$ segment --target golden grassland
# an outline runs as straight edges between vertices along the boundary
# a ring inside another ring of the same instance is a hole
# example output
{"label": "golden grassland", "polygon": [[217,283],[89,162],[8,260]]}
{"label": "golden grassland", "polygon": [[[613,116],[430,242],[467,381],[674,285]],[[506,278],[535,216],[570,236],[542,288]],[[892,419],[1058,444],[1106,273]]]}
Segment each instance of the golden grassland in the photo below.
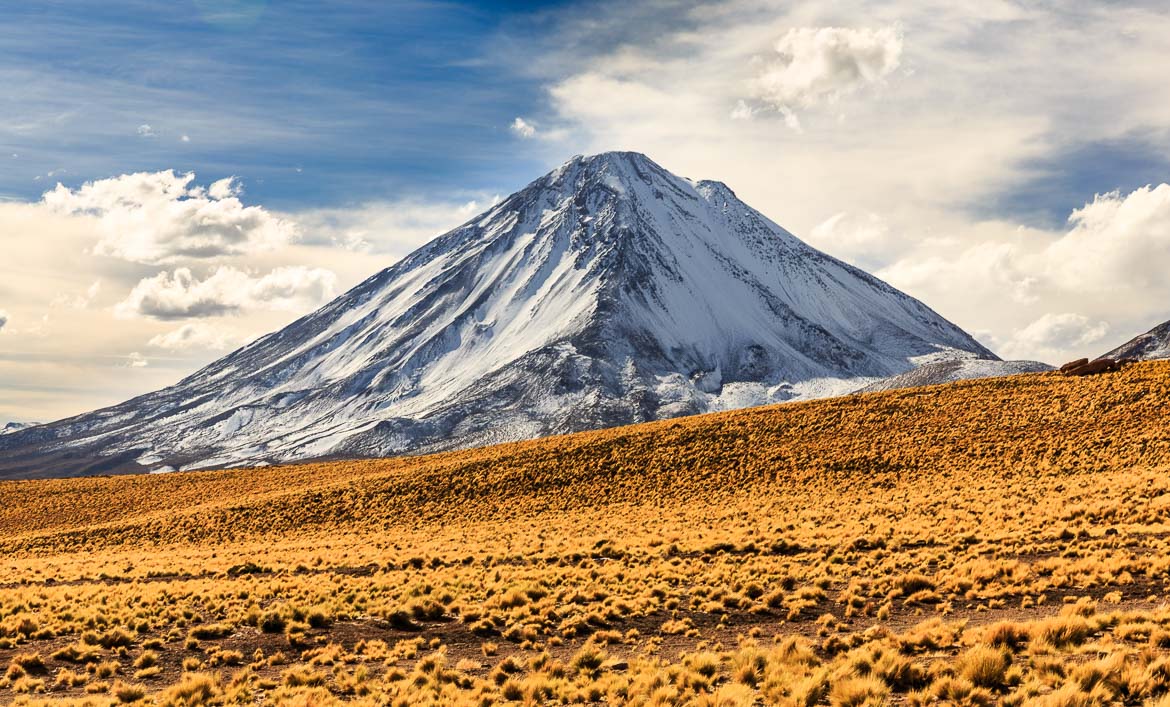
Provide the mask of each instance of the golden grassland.
{"label": "golden grassland", "polygon": [[169,475],[0,483],[0,702],[105,704],[532,704],[595,703],[736,705],[989,704],[1082,705],[1170,703],[1170,363],[1146,363],[1087,379],[1036,374],[731,412],[434,456]]}

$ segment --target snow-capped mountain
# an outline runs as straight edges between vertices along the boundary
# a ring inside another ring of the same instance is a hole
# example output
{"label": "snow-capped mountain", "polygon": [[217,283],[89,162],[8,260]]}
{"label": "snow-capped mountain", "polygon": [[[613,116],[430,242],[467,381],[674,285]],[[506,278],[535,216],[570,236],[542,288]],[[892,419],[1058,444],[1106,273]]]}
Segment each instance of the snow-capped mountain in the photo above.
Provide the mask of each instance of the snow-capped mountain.
{"label": "snow-capped mountain", "polygon": [[1170,321],[1167,321],[1140,335],[1104,355],[1102,358],[1150,360],[1170,358]]}
{"label": "snow-capped mountain", "polygon": [[7,436],[0,443],[0,475],[69,474],[253,465],[321,457],[386,455],[452,449],[792,399],[843,393],[925,363],[956,358],[996,359],[992,353],[920,302],[861,271],[812,248],[743,203],[722,182],[682,180],[636,152],[576,157],[467,223],[439,237],[310,315],[217,361],[173,386],[116,406]]}

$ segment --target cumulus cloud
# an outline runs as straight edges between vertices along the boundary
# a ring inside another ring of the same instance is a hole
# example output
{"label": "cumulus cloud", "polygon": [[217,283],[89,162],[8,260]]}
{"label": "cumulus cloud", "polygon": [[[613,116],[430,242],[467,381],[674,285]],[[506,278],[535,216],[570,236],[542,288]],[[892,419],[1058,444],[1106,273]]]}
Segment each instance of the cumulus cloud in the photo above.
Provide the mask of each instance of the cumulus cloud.
{"label": "cumulus cloud", "polygon": [[513,133],[523,138],[532,138],[536,136],[537,130],[535,125],[521,117],[516,117],[510,127]]}
{"label": "cumulus cloud", "polygon": [[239,342],[238,337],[213,327],[200,323],[187,323],[175,329],[152,337],[148,343],[151,347],[173,351],[198,350],[224,350],[236,346]]}
{"label": "cumulus cloud", "polygon": [[41,198],[43,205],[58,213],[91,215],[98,218],[102,236],[94,248],[94,253],[141,263],[153,264],[172,263],[185,258],[204,258],[251,253],[275,248],[296,239],[296,228],[293,222],[277,217],[260,206],[245,206],[239,199],[239,190],[232,178],[216,181],[207,189],[193,185],[194,173],[179,174],[168,171],[131,174],[90,182],[75,190],[59,184]]}
{"label": "cumulus cloud", "polygon": [[172,272],[164,271],[140,281],[125,300],[116,305],[114,314],[120,318],[146,317],[163,320],[174,320],[235,314],[250,309],[305,311],[329,299],[335,294],[336,276],[331,271],[301,266],[281,267],[259,277],[229,266],[220,266],[204,279],[197,279],[188,268],[177,268]]}
{"label": "cumulus cloud", "polygon": [[752,83],[753,96],[790,117],[797,110],[835,101],[865,86],[881,82],[899,66],[902,50],[902,38],[894,28],[861,28],[821,27],[790,29],[775,42],[773,56],[760,60],[760,68]]}
{"label": "cumulus cloud", "polygon": [[136,131],[138,136],[146,138],[152,137],[156,136],[152,126],[149,124],[142,124],[138,126]]}
{"label": "cumulus cloud", "polygon": [[1115,192],[1097,196],[1094,201],[1073,212],[1069,220],[1073,228],[1049,248],[1048,263],[1050,274],[1065,288],[1091,288],[1104,293],[1128,289],[1148,290],[1156,293],[1165,301],[1170,298],[1170,280],[1167,276],[1167,265],[1170,261],[1170,184],[1163,183],[1156,187],[1146,186],[1125,195]]}
{"label": "cumulus cloud", "polygon": [[143,355],[138,352],[132,352],[126,357],[124,366],[130,368],[144,368],[148,366],[149,362]]}
{"label": "cumulus cloud", "polygon": [[[1103,302],[1125,303],[1127,310],[1153,314],[1165,309],[1170,297],[1170,278],[1165,277],[1166,263],[1170,261],[1170,184],[1161,184],[1156,187],[1142,187],[1126,195],[1116,192],[1098,196],[1091,202],[1071,213],[1069,230],[1044,237],[1040,232],[1008,242],[979,242],[951,259],[951,267],[965,270],[975,277],[998,273],[1001,285],[1010,283],[1009,291],[1016,302],[1034,301],[1042,293],[1092,297]],[[922,273],[928,277],[938,277],[929,267]],[[984,256],[995,252],[994,259]]]}

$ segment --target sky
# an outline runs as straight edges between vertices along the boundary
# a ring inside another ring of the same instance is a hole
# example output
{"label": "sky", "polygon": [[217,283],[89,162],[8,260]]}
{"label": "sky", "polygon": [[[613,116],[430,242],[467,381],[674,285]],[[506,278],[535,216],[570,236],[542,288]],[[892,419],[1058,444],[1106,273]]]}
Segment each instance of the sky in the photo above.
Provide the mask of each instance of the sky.
{"label": "sky", "polygon": [[1170,317],[1170,86],[1163,69],[1170,54],[1170,10],[1164,2],[1015,1],[632,1],[541,2],[199,0],[85,3],[44,1],[6,7],[0,42],[0,421],[47,421],[102,407],[173,383],[229,351],[306,313],[574,155],[621,149],[641,151],[678,175],[724,181],[745,201],[810,244],[882,277],[966,329],[1003,357],[1055,362],[1100,354]]}

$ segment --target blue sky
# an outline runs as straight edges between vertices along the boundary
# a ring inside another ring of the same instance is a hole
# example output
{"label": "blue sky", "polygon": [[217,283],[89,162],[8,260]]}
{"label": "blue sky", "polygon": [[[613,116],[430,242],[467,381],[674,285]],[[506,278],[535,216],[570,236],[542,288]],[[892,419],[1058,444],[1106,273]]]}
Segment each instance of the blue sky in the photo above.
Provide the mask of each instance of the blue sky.
{"label": "blue sky", "polygon": [[543,165],[516,152],[510,121],[540,99],[540,81],[511,72],[500,47],[502,32],[541,25],[556,2],[541,8],[536,3],[382,2],[274,2],[200,0],[196,2],[11,3],[0,33],[1,78],[7,89],[0,96],[0,145],[10,162],[0,173],[0,194],[32,200],[56,180],[70,184],[129,172],[171,169],[245,176],[250,196],[276,209],[367,199],[402,190],[424,191],[457,186],[473,190],[521,183]]}
{"label": "blue sky", "polygon": [[1122,137],[1093,140],[1091,136],[1054,153],[1038,157],[1025,166],[1034,173],[1016,187],[1005,191],[984,207],[983,212],[989,215],[1014,218],[1029,225],[1044,227],[1058,227],[1068,219],[1070,206],[1092,201],[1095,195],[1118,191],[1126,193],[1147,185],[1160,183],[1170,178],[1170,159],[1166,152],[1165,135],[1130,134]]}
{"label": "blue sky", "polygon": [[581,2],[268,2],[241,0],[65,2],[7,3],[0,34],[0,420],[47,420],[107,405],[169,384],[321,304],[576,154],[616,149],[639,150],[680,176],[724,181],[748,203],[817,248],[858,265],[921,300],[1003,356],[1057,362],[1103,352],[1170,317],[1170,81],[1170,6],[1153,0],[953,3],[933,0],[605,0]]}

